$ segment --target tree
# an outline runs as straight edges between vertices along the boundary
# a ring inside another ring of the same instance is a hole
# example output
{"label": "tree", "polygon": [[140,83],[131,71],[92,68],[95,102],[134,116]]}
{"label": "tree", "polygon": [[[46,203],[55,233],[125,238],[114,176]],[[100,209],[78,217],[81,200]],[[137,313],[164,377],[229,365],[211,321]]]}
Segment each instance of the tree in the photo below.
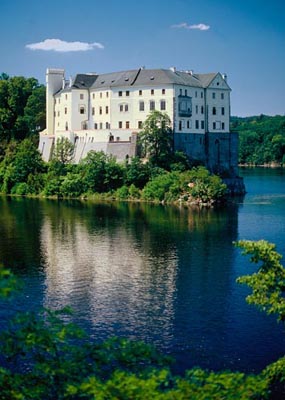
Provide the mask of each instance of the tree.
{"label": "tree", "polygon": [[145,121],[143,125],[143,129],[139,136],[139,142],[142,147],[144,155],[148,157],[151,163],[157,166],[162,167],[167,166],[169,162],[169,158],[172,154],[173,148],[173,133],[171,127],[171,121],[168,115],[164,113],[157,111],[152,111],[149,115]]}
{"label": "tree", "polygon": [[[1,191],[5,193],[11,193],[13,186],[22,183],[26,183],[32,175],[38,175],[45,171],[45,166],[40,154],[34,144],[30,139],[25,139],[19,145],[18,142],[11,142],[7,150],[4,158],[0,165],[0,185],[2,182],[2,187]],[[31,193],[34,193],[34,188],[30,187]]]}
{"label": "tree", "polygon": [[74,157],[74,146],[71,141],[67,138],[62,137],[57,139],[55,147],[53,153],[52,158],[64,166],[72,161]]}
{"label": "tree", "polygon": [[[242,254],[251,255],[250,260],[253,263],[258,265],[258,271],[251,275],[242,276],[237,279],[238,283],[247,285],[252,289],[252,293],[246,297],[247,302],[254,305],[269,315],[275,314],[278,321],[285,322],[285,268],[280,262],[282,257],[276,250],[276,246],[263,240],[255,242],[253,241],[240,241],[235,244],[244,250]],[[267,390],[270,394],[269,398],[276,399],[285,398],[285,357],[282,358],[265,368],[261,375],[267,383]]]}
{"label": "tree", "polygon": [[82,172],[83,177],[83,181],[87,189],[92,192],[99,192],[97,193],[107,192],[119,188],[123,183],[124,171],[124,167],[116,162],[115,157],[111,155],[107,155],[102,151],[98,152],[90,151],[84,159],[79,163],[79,168]]}
{"label": "tree", "polygon": [[8,142],[12,139],[21,140],[36,133],[45,126],[45,87],[39,84],[35,78],[26,78],[19,76],[10,78],[7,74],[2,74],[0,78],[0,139]]}

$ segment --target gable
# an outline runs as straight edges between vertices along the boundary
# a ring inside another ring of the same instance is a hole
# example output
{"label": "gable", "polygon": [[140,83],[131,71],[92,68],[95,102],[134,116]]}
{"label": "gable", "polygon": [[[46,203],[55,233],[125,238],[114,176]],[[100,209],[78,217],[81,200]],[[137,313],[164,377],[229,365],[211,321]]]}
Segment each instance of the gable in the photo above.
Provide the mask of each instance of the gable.
{"label": "gable", "polygon": [[210,83],[209,82],[208,88],[213,89],[218,89],[231,90],[231,89],[228,84],[226,80],[226,75],[223,75],[223,76],[219,73],[217,73]]}

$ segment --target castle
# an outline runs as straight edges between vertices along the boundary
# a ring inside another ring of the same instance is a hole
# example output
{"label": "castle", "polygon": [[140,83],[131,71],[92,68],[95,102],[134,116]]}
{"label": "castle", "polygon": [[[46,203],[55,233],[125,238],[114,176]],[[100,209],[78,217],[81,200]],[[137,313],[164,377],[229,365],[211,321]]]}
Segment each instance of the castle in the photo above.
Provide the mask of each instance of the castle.
{"label": "castle", "polygon": [[226,171],[231,178],[237,176],[238,150],[238,136],[229,130],[230,110],[230,90],[226,75],[218,73],[197,74],[192,71],[178,71],[175,67],[168,69],[140,69],[104,74],[79,74],[73,79],[66,80],[64,69],[47,69],[46,77],[47,89],[47,129],[40,133],[39,149],[44,160],[49,161],[57,138],[66,137],[75,145],[74,162],[78,163],[82,159],[92,150],[114,155],[118,161],[123,161],[136,154],[136,139],[150,111],[157,110],[167,113],[171,119],[174,138],[174,148],[185,152],[190,159],[202,162],[212,171],[217,172]]}

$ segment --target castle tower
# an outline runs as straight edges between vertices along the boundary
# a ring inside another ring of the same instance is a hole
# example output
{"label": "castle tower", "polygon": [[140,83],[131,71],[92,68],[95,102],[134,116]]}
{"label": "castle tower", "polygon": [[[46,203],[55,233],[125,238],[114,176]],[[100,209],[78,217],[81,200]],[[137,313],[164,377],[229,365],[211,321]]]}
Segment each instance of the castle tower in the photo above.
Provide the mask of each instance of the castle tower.
{"label": "castle tower", "polygon": [[54,134],[54,94],[60,90],[63,86],[65,79],[64,75],[65,73],[64,69],[47,69],[46,74],[46,128],[47,134],[51,135]]}

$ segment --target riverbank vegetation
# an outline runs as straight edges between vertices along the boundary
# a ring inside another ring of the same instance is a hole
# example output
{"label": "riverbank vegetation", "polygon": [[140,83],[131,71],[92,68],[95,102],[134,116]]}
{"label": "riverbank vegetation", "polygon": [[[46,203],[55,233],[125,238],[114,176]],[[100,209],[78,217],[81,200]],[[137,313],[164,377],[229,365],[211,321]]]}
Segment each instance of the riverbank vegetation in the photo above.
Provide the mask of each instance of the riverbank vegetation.
{"label": "riverbank vegetation", "polygon": [[[54,159],[48,163],[44,162],[31,140],[26,139],[19,143],[11,142],[7,148],[3,159],[0,164],[0,193],[12,195],[39,196],[62,198],[91,198],[95,196],[103,198],[122,200],[162,202],[179,202],[201,204],[210,204],[224,199],[226,194],[226,186],[218,176],[212,175],[202,166],[190,169],[187,159],[183,154],[175,153],[172,157],[169,170],[160,167],[151,161],[145,162],[136,157],[124,164],[117,163],[115,158],[102,152],[91,152],[78,164],[74,164],[64,156],[61,151],[56,150]],[[63,140],[57,144],[60,149],[67,144]]]}
{"label": "riverbank vegetation", "polygon": [[[184,376],[174,375],[171,368],[171,359],[157,352],[151,345],[119,338],[111,338],[101,343],[94,343],[88,338],[87,334],[72,322],[72,312],[67,308],[59,311],[43,310],[39,314],[27,313],[17,315],[1,333],[0,382],[1,400],[28,399],[38,400],[45,399],[124,399],[129,400],[162,399],[193,400],[220,399],[243,400],[254,399],[280,399],[285,397],[285,357],[265,368],[261,373],[255,375],[229,371],[215,372],[194,368],[185,372]],[[256,242],[243,241],[236,244],[251,256],[251,262],[258,264],[258,272],[238,279],[239,283],[246,284],[253,289],[247,300],[269,314],[275,314],[279,320],[284,321],[285,268],[280,264],[281,257],[275,250],[275,246],[264,241]],[[7,270],[0,268],[0,294],[2,303],[11,301],[15,287],[20,290],[15,277]]]}
{"label": "riverbank vegetation", "polygon": [[239,163],[245,165],[277,165],[275,166],[285,165],[285,116],[271,116],[259,115],[261,116],[244,117],[246,118],[236,117],[231,117],[231,131],[238,132],[239,134]]}

